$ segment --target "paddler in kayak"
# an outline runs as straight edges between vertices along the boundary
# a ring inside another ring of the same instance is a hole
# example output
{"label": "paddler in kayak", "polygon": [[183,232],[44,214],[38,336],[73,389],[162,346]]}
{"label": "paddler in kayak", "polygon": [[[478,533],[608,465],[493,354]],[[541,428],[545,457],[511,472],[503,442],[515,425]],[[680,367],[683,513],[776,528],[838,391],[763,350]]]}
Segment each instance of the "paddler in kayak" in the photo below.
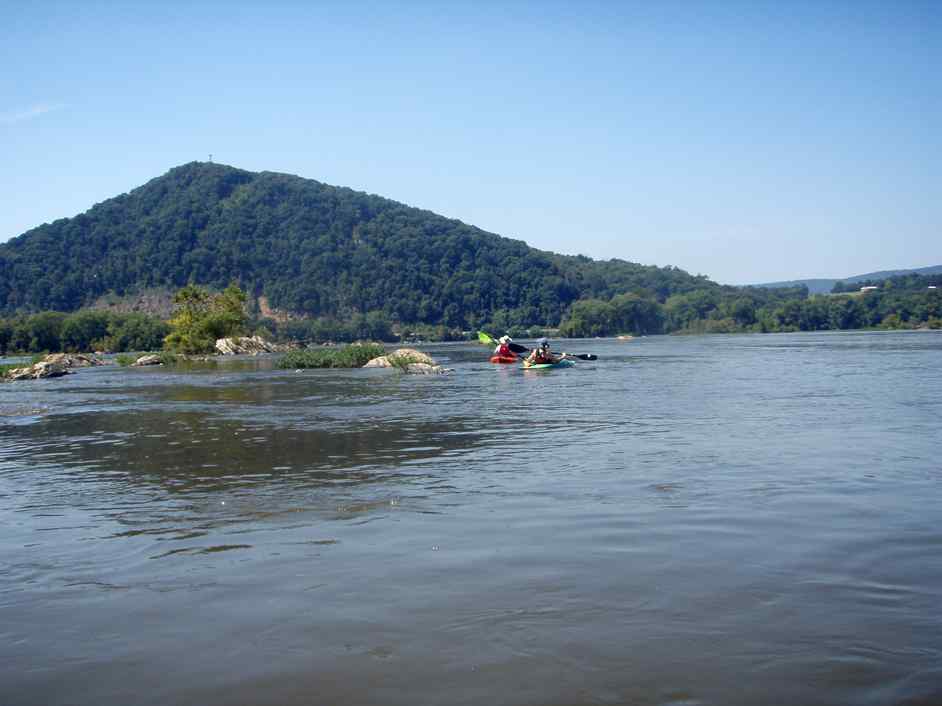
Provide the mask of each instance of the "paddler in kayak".
{"label": "paddler in kayak", "polygon": [[537,345],[531,352],[525,361],[530,365],[545,364],[554,364],[558,363],[566,357],[566,353],[560,354],[551,353],[549,346],[549,341],[545,338],[539,338]]}
{"label": "paddler in kayak", "polygon": [[516,358],[516,354],[510,349],[509,344],[513,341],[508,335],[504,335],[499,340],[499,345],[495,348],[494,353],[495,356]]}
{"label": "paddler in kayak", "polygon": [[494,353],[491,358],[491,362],[500,363],[513,363],[518,360],[518,356],[508,345],[513,341],[509,336],[505,335],[499,339],[499,345],[495,348]]}

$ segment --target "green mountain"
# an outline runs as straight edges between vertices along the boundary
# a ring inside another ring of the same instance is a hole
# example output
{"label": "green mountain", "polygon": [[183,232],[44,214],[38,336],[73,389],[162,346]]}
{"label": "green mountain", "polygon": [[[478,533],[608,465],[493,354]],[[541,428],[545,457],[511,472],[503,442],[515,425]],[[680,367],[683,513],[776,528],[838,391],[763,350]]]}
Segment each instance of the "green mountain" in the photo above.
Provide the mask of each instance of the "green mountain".
{"label": "green mountain", "polygon": [[663,303],[672,294],[719,288],[716,284],[673,267],[661,268],[614,260],[602,262],[544,252],[457,221],[383,198],[290,175],[267,172],[254,173],[218,164],[196,162],[182,165],[132,191],[98,204],[79,216],[44,224],[0,246],[0,313],[24,313],[45,310],[74,311],[108,294],[123,296],[155,290],[179,288],[191,282],[221,289],[234,280],[256,301],[264,295],[272,308],[305,316],[343,317],[376,310],[397,321],[470,328],[499,314],[505,321],[556,326],[574,301],[587,298],[607,299],[632,290]]}

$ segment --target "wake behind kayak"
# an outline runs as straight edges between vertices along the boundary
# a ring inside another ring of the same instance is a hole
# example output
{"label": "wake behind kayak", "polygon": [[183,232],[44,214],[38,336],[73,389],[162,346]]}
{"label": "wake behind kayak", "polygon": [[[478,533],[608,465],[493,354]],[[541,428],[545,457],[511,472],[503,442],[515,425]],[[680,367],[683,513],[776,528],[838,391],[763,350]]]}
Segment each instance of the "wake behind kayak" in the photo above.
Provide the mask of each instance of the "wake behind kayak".
{"label": "wake behind kayak", "polygon": [[574,366],[574,362],[569,359],[563,359],[559,361],[551,363],[531,363],[524,359],[523,366],[524,369],[542,369],[565,368]]}

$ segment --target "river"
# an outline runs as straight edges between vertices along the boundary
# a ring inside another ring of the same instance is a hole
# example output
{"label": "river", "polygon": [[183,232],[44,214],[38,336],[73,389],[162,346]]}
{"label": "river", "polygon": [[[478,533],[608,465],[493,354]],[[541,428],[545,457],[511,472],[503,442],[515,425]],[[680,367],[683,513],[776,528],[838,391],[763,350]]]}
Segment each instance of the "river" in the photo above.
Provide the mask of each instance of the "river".
{"label": "river", "polygon": [[570,369],[534,371],[489,364],[485,347],[448,343],[424,348],[454,372],[443,376],[405,376],[386,370],[278,371],[269,359],[237,359],[184,369],[95,368],[57,379],[0,385],[0,703],[9,706],[165,704],[450,704],[862,705],[942,703],[942,332],[852,332],[565,341],[565,349],[599,355]]}

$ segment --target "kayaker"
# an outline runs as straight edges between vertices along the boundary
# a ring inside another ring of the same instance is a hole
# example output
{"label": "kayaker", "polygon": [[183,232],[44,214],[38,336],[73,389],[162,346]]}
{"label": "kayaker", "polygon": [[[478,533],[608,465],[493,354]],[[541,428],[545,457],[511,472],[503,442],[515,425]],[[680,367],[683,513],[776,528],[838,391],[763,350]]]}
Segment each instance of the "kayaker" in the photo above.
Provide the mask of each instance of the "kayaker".
{"label": "kayaker", "polygon": [[537,364],[555,364],[565,358],[565,353],[561,355],[554,354],[550,351],[548,339],[544,338],[540,338],[537,343],[537,346],[532,350],[527,359],[527,362],[532,365]]}
{"label": "kayaker", "polygon": [[503,358],[511,358],[516,360],[517,356],[516,353],[508,346],[513,341],[509,336],[505,335],[499,339],[499,344],[494,351],[494,355]]}

